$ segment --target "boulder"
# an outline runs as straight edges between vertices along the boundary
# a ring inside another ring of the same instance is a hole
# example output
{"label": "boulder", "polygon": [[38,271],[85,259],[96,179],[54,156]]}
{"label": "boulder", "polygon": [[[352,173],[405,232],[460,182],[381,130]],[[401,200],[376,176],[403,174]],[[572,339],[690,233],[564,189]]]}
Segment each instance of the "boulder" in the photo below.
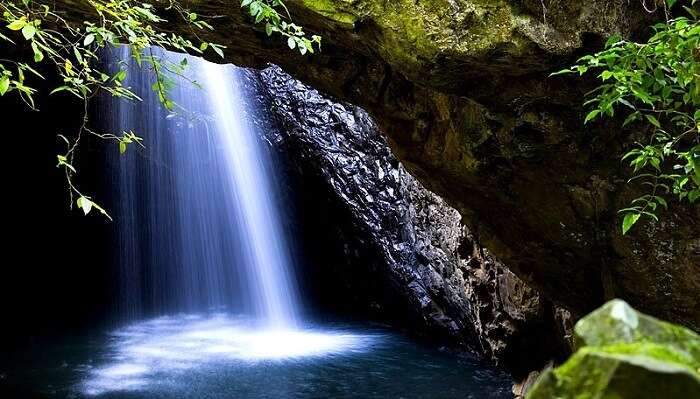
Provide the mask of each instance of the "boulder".
{"label": "boulder", "polygon": [[662,321],[636,311],[622,300],[613,300],[579,321],[575,328],[575,340],[580,349],[560,367],[545,372],[527,396],[528,399],[573,398],[592,398],[639,399],[650,398],[683,399],[700,397],[700,336],[685,328]]}

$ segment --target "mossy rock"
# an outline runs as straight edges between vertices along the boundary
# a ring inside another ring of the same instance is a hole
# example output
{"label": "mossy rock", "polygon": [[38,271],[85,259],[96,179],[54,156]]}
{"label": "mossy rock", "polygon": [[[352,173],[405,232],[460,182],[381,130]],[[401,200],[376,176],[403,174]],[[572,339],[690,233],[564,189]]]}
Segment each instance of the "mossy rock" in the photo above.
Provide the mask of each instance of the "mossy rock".
{"label": "mossy rock", "polygon": [[636,311],[623,301],[613,300],[579,321],[575,327],[578,350],[564,365],[544,373],[528,395],[528,399],[549,399],[553,398],[570,399],[627,399],[659,398],[672,399],[700,398],[700,336],[687,329],[659,320]]}
{"label": "mossy rock", "polygon": [[636,311],[623,300],[612,300],[579,321],[575,327],[575,344],[577,348],[586,346],[601,347],[609,351],[627,354],[642,350],[652,357],[662,357],[666,359],[683,359],[683,363],[697,370],[700,366],[700,336],[686,328],[663,321]]}

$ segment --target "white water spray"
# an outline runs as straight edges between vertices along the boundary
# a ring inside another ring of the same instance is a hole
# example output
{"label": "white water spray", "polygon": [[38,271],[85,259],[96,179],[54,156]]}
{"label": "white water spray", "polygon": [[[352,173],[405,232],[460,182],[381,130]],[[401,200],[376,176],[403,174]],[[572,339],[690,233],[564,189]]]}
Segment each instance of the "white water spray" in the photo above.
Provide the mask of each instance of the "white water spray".
{"label": "white water spray", "polygon": [[238,88],[235,72],[221,66],[205,62],[202,69],[205,79],[205,88],[212,106],[215,129],[223,149],[235,196],[238,200],[238,212],[242,218],[250,260],[247,273],[251,288],[255,293],[257,310],[274,327],[287,327],[295,325],[296,305],[295,294],[289,274],[291,263],[288,255],[287,242],[279,224],[280,217],[268,174],[271,169],[266,164],[269,160],[261,147],[260,139],[241,116],[241,110],[245,109],[244,101]]}
{"label": "white water spray", "polygon": [[[114,64],[125,65],[128,73],[125,83],[143,97],[143,103],[136,104],[109,99],[103,117],[111,131],[133,131],[145,138],[146,149],[131,148],[123,155],[115,154],[112,160],[117,209],[115,218],[119,232],[120,291],[122,312],[132,323],[111,334],[106,363],[91,369],[79,388],[84,395],[99,395],[112,392],[145,390],[162,384],[182,372],[234,364],[253,367],[260,362],[332,356],[342,353],[358,353],[370,347],[377,338],[371,334],[364,336],[336,330],[319,330],[300,323],[293,263],[287,238],[281,224],[282,215],[272,161],[249,116],[251,106],[244,96],[242,71],[234,67],[217,65],[191,57],[164,52],[164,57],[186,57],[189,77],[204,84],[201,89],[182,80],[168,95],[182,108],[177,116],[163,109],[151,87],[154,82],[129,60],[130,54],[123,49]],[[144,315],[156,315],[154,319],[142,321]]]}
{"label": "white water spray", "polygon": [[157,315],[225,308],[228,312],[248,314],[275,328],[294,328],[297,324],[298,304],[289,245],[280,221],[281,215],[274,165],[263,141],[252,123],[243,91],[244,72],[232,66],[217,65],[192,57],[163,52],[161,56],[187,60],[187,77],[203,84],[202,88],[180,79],[168,95],[179,107],[175,116],[163,108],[151,88],[155,81],[131,61],[127,50],[121,50],[118,65],[128,71],[125,83],[144,98],[141,104],[110,100],[104,117],[110,121],[110,131],[133,131],[145,138],[145,150],[140,150],[132,144],[125,155],[114,154],[114,181],[118,189],[116,218],[120,232],[121,306],[128,319],[140,318],[144,314]]}

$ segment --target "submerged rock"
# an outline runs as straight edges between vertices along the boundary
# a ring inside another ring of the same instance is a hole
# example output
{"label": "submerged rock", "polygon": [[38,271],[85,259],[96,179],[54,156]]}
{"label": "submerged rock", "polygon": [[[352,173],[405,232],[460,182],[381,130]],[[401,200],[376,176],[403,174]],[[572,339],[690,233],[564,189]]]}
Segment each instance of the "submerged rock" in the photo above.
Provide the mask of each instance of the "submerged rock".
{"label": "submerged rock", "polygon": [[564,364],[556,369],[545,372],[529,394],[527,399],[572,398],[654,398],[683,399],[700,397],[700,336],[685,328],[659,320],[638,312],[621,300],[613,300],[579,321],[575,328],[576,340],[579,350]]}

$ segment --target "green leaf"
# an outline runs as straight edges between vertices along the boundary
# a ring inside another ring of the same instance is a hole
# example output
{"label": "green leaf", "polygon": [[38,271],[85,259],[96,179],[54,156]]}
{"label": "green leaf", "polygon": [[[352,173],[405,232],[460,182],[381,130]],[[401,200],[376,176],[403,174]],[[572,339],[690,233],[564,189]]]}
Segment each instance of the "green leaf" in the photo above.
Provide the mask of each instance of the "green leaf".
{"label": "green leaf", "polygon": [[666,209],[668,209],[668,205],[666,200],[663,198],[659,196],[655,196],[656,201]]}
{"label": "green leaf", "polygon": [[61,86],[53,90],[49,93],[51,95],[55,93],[60,92],[66,90],[70,90],[70,88],[69,87],[64,85],[65,86]]}
{"label": "green leaf", "polygon": [[259,12],[255,18],[255,23],[257,24],[262,21],[265,16],[266,15],[262,12]]}
{"label": "green leaf", "polygon": [[36,32],[36,27],[32,24],[25,24],[22,28],[22,34],[25,39],[28,40],[32,39]]}
{"label": "green leaf", "polygon": [[550,74],[549,76],[551,77],[561,75],[574,73],[575,72],[571,69],[564,69]]}
{"label": "green leaf", "polygon": [[592,120],[601,112],[599,109],[595,109],[589,113],[588,114],[585,119],[584,124]]}
{"label": "green leaf", "polygon": [[661,126],[657,118],[654,116],[650,114],[645,114],[646,119],[653,125],[658,128],[661,128]]}
{"label": "green leaf", "polygon": [[25,20],[24,19],[20,19],[12,22],[8,25],[7,24],[7,28],[14,31],[18,31],[22,29],[27,24]]}
{"label": "green leaf", "polygon": [[42,79],[44,79],[44,77],[37,71],[26,64],[21,64],[23,68],[30,72],[36,76]]}
{"label": "green leaf", "polygon": [[[58,162],[57,167],[63,166],[69,169],[74,173],[76,173],[76,169],[70,164],[67,161],[67,157],[63,155],[57,155],[57,158]],[[66,137],[61,136],[63,139],[67,141],[68,140],[64,138]]]}
{"label": "green leaf", "polygon": [[630,229],[639,219],[641,215],[638,213],[627,213],[624,218],[623,220],[622,227],[622,232],[624,236]]}
{"label": "green leaf", "polygon": [[39,50],[35,42],[33,42],[32,41],[31,46],[34,52],[34,61],[37,62],[37,63],[42,61],[44,57],[43,53]]}
{"label": "green leaf", "polygon": [[119,150],[120,154],[124,154],[126,152],[127,148],[127,144],[125,142],[121,141],[119,143]]}
{"label": "green leaf", "polygon": [[289,37],[287,41],[287,43],[290,49],[294,49],[296,46],[296,40],[295,42],[294,37]]}
{"label": "green leaf", "polygon": [[700,189],[696,189],[691,191],[688,193],[688,199],[691,204],[693,204],[699,197],[700,199]]}
{"label": "green leaf", "polygon": [[114,75],[114,79],[120,82],[121,82],[126,78],[127,74],[126,70],[121,70]]}
{"label": "green leaf", "polygon": [[83,58],[80,52],[77,47],[73,47],[74,54],[79,64],[83,64]]}
{"label": "green leaf", "polygon": [[608,48],[619,42],[621,39],[622,38],[618,35],[611,35],[606,42],[605,47]]}
{"label": "green leaf", "polygon": [[82,196],[78,198],[76,202],[78,207],[82,209],[85,215],[90,214],[88,213],[92,210],[93,202],[87,198],[83,196]]}
{"label": "green leaf", "polygon": [[632,109],[632,110],[636,110],[636,107],[631,103],[627,100],[623,98],[620,98],[618,101],[624,105]]}
{"label": "green leaf", "polygon": [[657,158],[651,158],[650,157],[649,162],[656,170],[661,171],[660,166],[660,160]]}
{"label": "green leaf", "polygon": [[639,115],[639,112],[633,112],[635,113],[631,113],[625,120],[622,125],[624,127],[628,125],[630,123],[638,119]]}
{"label": "green leaf", "polygon": [[7,75],[3,75],[1,76],[0,77],[0,95],[4,95],[7,91],[9,87],[10,83],[10,79]]}
{"label": "green leaf", "polygon": [[111,221],[112,221],[112,219],[110,215],[106,212],[106,210],[101,207],[96,203],[95,202],[91,202],[93,208],[94,207],[96,209]]}
{"label": "green leaf", "polygon": [[222,58],[224,58],[224,54],[220,46],[211,44],[211,47],[217,55],[218,55]]}
{"label": "green leaf", "polygon": [[93,43],[95,36],[94,34],[88,34],[85,38],[83,42],[83,45],[86,47]]}

